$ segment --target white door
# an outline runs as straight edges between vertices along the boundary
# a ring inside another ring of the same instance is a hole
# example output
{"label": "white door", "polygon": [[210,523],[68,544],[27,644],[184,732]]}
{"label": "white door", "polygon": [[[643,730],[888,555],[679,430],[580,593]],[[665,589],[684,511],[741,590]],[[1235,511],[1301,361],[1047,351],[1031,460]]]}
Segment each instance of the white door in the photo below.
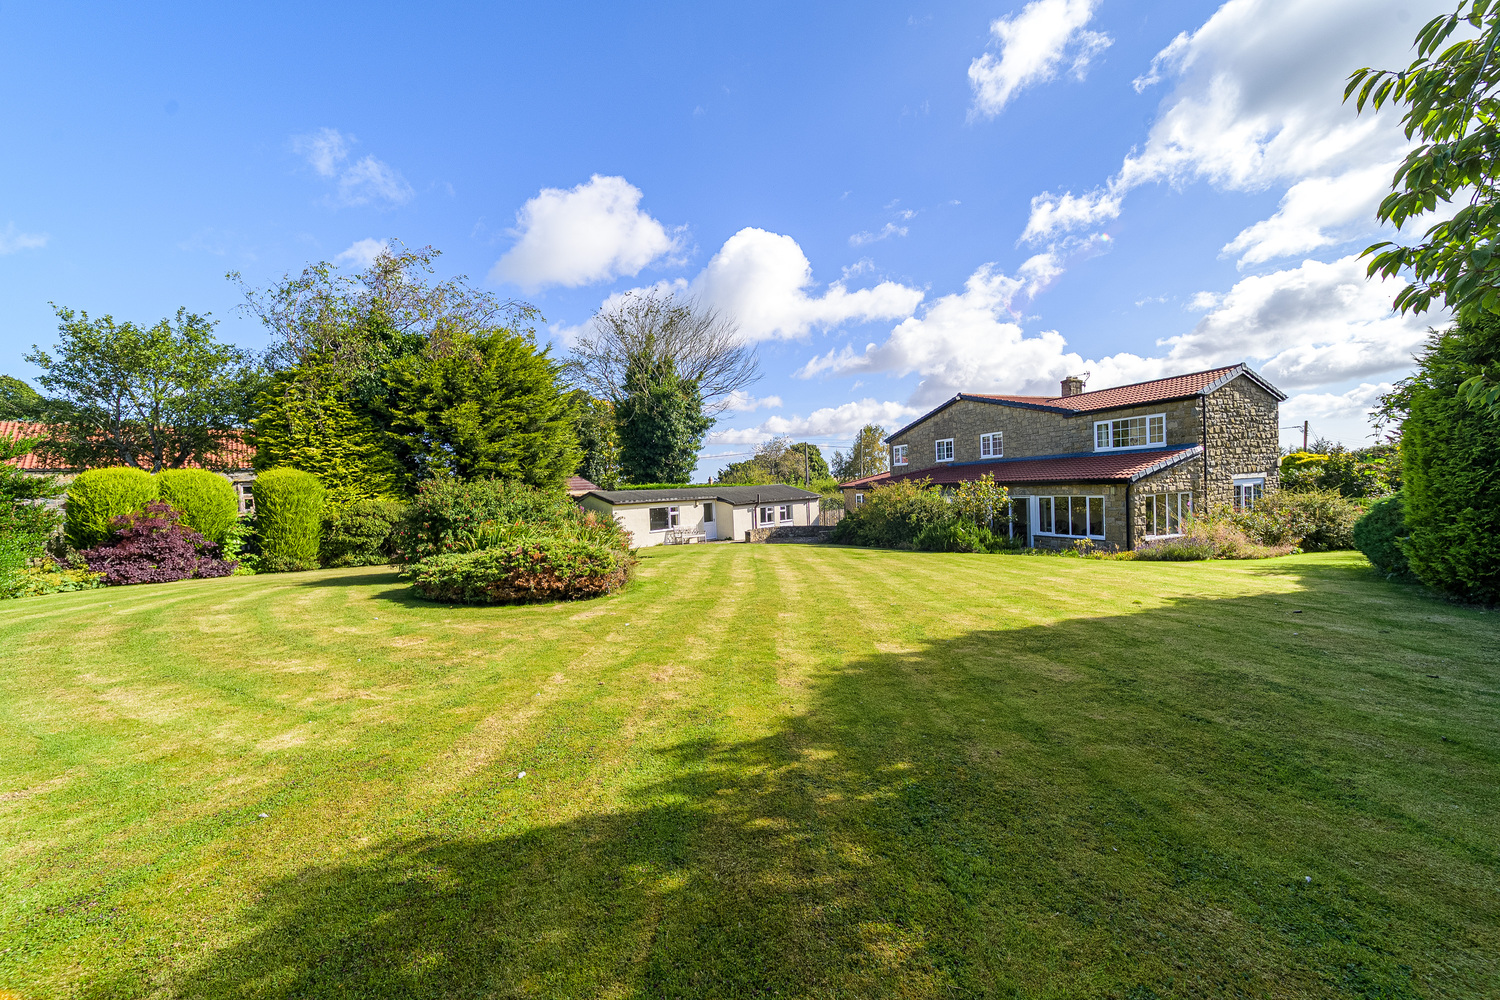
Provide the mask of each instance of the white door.
{"label": "white door", "polygon": [[705,535],[705,541],[717,540],[716,519],[716,505],[711,502],[704,505],[703,524]]}

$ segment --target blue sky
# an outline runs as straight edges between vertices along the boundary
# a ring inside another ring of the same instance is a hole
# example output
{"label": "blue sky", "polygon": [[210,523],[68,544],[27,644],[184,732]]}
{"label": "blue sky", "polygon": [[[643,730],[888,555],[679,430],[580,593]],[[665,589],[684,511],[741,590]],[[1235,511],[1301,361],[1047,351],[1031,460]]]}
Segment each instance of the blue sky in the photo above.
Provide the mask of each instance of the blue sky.
{"label": "blue sky", "polygon": [[283,5],[225,14],[210,5],[156,4],[139,9],[9,1],[0,18],[0,372],[34,377],[22,355],[56,335],[49,302],[149,323],[183,306],[218,317],[221,337],[257,349],[267,341],[223,273],[238,269],[256,286],[322,258],[351,265],[388,238],[442,249],[441,269],[539,305],[559,351],[606,297],[657,284],[688,291],[735,317],[761,353],[765,377],[714,429],[699,474],[781,432],[837,447],[868,419],[893,427],[958,391],[1051,392],[1062,375],[1088,370],[1092,388],[1248,360],[1289,393],[1282,419],[1357,444],[1370,402],[1401,375],[1434,317],[1391,317],[1392,287],[1365,283],[1356,255],[1375,233],[1371,215],[1406,144],[1392,115],[1358,117],[1340,103],[1342,78],[1360,64],[1404,64],[1419,24],[1452,6],[1408,0],[1233,0],[1229,4],[1107,0],[918,4]]}

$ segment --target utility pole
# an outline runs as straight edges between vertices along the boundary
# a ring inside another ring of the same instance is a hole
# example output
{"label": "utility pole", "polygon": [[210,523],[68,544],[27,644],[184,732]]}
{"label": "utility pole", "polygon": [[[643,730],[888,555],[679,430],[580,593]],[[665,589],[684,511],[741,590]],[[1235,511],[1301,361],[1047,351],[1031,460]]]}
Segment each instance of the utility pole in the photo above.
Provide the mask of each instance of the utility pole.
{"label": "utility pole", "polygon": [[1309,421],[1304,419],[1303,430],[1303,451],[1306,452],[1308,445],[1308,439]]}

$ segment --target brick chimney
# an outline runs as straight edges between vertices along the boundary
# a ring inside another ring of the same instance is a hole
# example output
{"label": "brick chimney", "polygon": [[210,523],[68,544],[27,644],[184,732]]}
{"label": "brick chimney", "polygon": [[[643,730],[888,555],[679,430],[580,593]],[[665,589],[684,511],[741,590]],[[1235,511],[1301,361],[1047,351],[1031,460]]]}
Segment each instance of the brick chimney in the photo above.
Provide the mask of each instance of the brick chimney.
{"label": "brick chimney", "polygon": [[1084,392],[1086,383],[1084,376],[1073,375],[1065,378],[1061,381],[1061,397],[1067,397],[1074,396]]}

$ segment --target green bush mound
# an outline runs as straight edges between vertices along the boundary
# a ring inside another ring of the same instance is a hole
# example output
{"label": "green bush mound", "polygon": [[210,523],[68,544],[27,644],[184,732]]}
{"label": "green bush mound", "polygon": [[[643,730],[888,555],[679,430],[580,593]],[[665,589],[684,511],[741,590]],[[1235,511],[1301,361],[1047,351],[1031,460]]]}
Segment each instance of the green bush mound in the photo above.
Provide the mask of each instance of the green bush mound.
{"label": "green bush mound", "polygon": [[366,499],[353,502],[324,518],[320,559],[323,565],[330,568],[390,564],[395,555],[393,532],[405,513],[406,504],[391,499]]}
{"label": "green bush mound", "polygon": [[1390,578],[1410,577],[1410,569],[1401,543],[1408,533],[1403,517],[1401,498],[1399,493],[1377,502],[1354,526],[1353,537],[1356,545],[1378,571]]}
{"label": "green bush mound", "polygon": [[1310,490],[1296,493],[1282,490],[1264,496],[1252,509],[1233,512],[1233,524],[1254,543],[1271,547],[1296,546],[1311,552],[1355,549],[1353,526],[1366,511],[1359,502],[1345,497],[1335,490]]}
{"label": "green bush mound", "polygon": [[88,549],[103,543],[110,537],[113,519],[138,512],[159,496],[159,481],[148,473],[133,467],[112,467],[85,471],[75,478],[67,490],[65,530],[67,543],[74,549]]}
{"label": "green bush mound", "polygon": [[634,561],[625,532],[610,519],[586,513],[570,523],[559,523],[540,528],[524,524],[499,527],[484,534],[483,547],[472,551],[435,555],[422,560],[411,571],[416,592],[429,600],[457,603],[498,604],[581,599],[607,595],[626,584]]}
{"label": "green bush mound", "polygon": [[186,525],[215,545],[222,545],[226,535],[238,520],[238,500],[233,485],[223,475],[202,469],[165,469],[156,474],[160,498],[182,512]]}
{"label": "green bush mound", "polygon": [[847,544],[891,548],[914,548],[925,530],[953,523],[954,515],[949,503],[940,491],[932,488],[928,480],[905,480],[878,487],[866,494],[864,502],[845,515],[831,534],[831,541]]}
{"label": "green bush mound", "polygon": [[82,569],[62,567],[50,559],[46,559],[39,565],[22,567],[9,574],[0,575],[0,598],[17,598],[102,588],[104,574]]}
{"label": "green bush mound", "polygon": [[277,468],[258,474],[254,487],[260,555],[258,569],[269,572],[285,572],[318,568],[325,491],[319,479],[314,474],[287,468]]}
{"label": "green bush mound", "polygon": [[395,562],[405,566],[435,555],[483,549],[482,536],[499,526],[520,524],[534,526],[574,522],[581,516],[577,503],[561,488],[541,489],[517,482],[497,480],[460,481],[446,478],[423,482],[392,534],[390,546]]}
{"label": "green bush mound", "polygon": [[916,548],[923,551],[974,553],[995,553],[1017,551],[1024,547],[1024,539],[1017,540],[993,533],[988,527],[961,520],[954,520],[943,524],[932,524],[922,530],[916,540]]}

